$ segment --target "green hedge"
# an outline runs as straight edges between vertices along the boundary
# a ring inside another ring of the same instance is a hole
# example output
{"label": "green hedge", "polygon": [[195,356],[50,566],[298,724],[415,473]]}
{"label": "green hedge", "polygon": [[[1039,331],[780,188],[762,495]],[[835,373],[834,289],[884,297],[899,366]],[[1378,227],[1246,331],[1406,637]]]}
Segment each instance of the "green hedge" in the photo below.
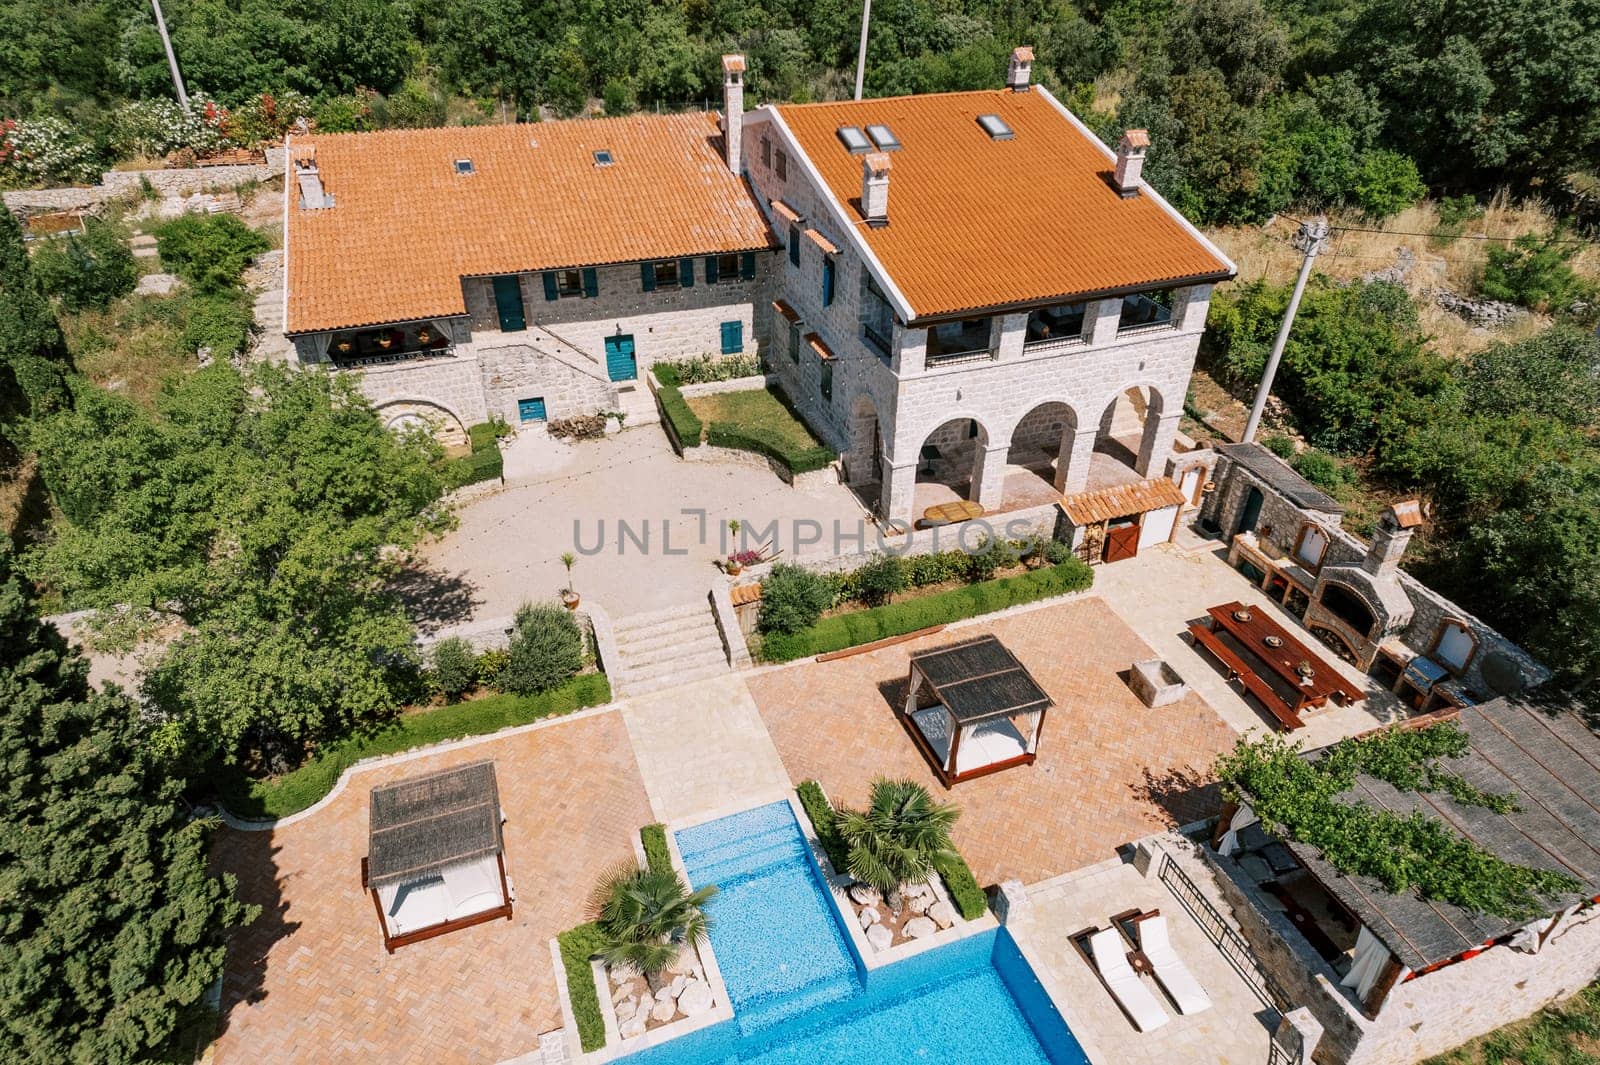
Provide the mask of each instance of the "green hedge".
{"label": "green hedge", "polygon": [[836,453],[823,446],[797,448],[790,442],[759,427],[737,425],[733,423],[712,422],[707,429],[707,443],[715,446],[750,451],[765,455],[784,465],[793,475],[823,469],[836,458]]}
{"label": "green hedge", "polygon": [[484,422],[469,427],[468,432],[472,449],[471,454],[451,460],[445,464],[444,475],[447,489],[455,489],[488,480],[500,478],[503,474],[503,459],[498,446],[498,424],[491,422]]}
{"label": "green hedge", "polygon": [[600,1049],[606,1042],[605,1024],[595,985],[590,959],[605,948],[606,937],[597,924],[591,922],[570,929],[557,937],[567,982],[568,994],[579,1036],[581,1049],[586,1053]]}
{"label": "green hedge", "polygon": [[666,837],[666,827],[658,822],[644,826],[640,831],[640,836],[649,869],[658,872],[674,870]]}
{"label": "green hedge", "polygon": [[683,448],[696,447],[700,445],[703,426],[699,418],[689,406],[678,388],[671,386],[663,386],[657,392],[661,407],[680,443]]}
{"label": "green hedge", "polygon": [[818,783],[813,780],[805,780],[797,788],[797,795],[802,806],[812,823],[820,845],[837,873],[846,873],[848,858],[848,850],[835,828],[835,812]]}
{"label": "green hedge", "polygon": [[610,684],[603,673],[584,674],[555,689],[534,696],[498,695],[404,716],[376,732],[355,736],[324,748],[312,761],[272,781],[252,780],[240,773],[217,781],[217,789],[225,805],[235,816],[281,818],[309,807],[330,792],[345,769],[361,759],[500,730],[611,701]]}
{"label": "green hedge", "polygon": [[868,643],[1058,595],[1087,589],[1093,581],[1092,569],[1080,560],[1070,559],[1061,564],[885,606],[827,617],[799,633],[767,635],[760,644],[761,657],[770,662],[782,662]]}
{"label": "green hedge", "polygon": [[936,859],[934,864],[957,910],[964,919],[974,920],[982,916],[987,909],[988,899],[965,861],[957,854],[951,854],[948,858]]}

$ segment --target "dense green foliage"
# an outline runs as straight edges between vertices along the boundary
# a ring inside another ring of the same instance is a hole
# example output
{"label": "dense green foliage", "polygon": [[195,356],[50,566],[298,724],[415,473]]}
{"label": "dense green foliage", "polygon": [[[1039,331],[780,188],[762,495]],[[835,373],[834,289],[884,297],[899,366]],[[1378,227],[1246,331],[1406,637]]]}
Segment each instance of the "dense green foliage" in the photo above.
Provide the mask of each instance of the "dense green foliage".
{"label": "dense green foliage", "polygon": [[668,846],[665,825],[653,823],[640,828],[641,843],[646,857],[647,868],[656,871],[671,871],[673,867],[670,850]]}
{"label": "dense green foliage", "polygon": [[935,873],[935,862],[955,854],[949,835],[961,811],[952,804],[935,801],[924,786],[909,780],[892,780],[879,777],[872,782],[865,810],[839,810],[834,825],[847,850],[845,870],[856,880],[879,890],[895,904],[902,886],[927,882]]}
{"label": "dense green foliage", "polygon": [[669,864],[666,868],[650,867],[640,869],[627,861],[607,875],[598,886],[591,900],[592,915],[605,939],[600,954],[608,964],[629,966],[649,975],[658,974],[677,962],[686,947],[705,943],[712,923],[703,908],[718,892],[718,885],[708,884],[693,890]]}
{"label": "dense green foliage", "polygon": [[478,663],[477,656],[470,642],[461,637],[448,637],[438,642],[431,648],[428,656],[432,686],[448,701],[453,702],[477,686]]}
{"label": "dense green foliage", "polygon": [[606,936],[597,923],[589,922],[559,934],[557,939],[565,975],[569,1000],[571,1004],[582,1050],[586,1053],[600,1049],[606,1043],[605,1024],[591,967],[591,960],[605,949]]}
{"label": "dense green foliage", "polygon": [[115,689],[95,691],[88,682],[88,665],[52,626],[42,625],[4,555],[0,557],[0,761],[0,895],[6,901],[0,924],[0,1059],[15,1062],[139,1062],[160,1056],[183,1024],[203,1010],[202,997],[221,973],[228,930],[254,919],[256,909],[237,902],[233,876],[214,877],[207,868],[211,822],[194,819],[182,799],[183,785],[149,747],[138,703]]}
{"label": "dense green foliage", "polygon": [[310,762],[271,780],[253,780],[235,767],[218,776],[214,783],[229,810],[240,817],[281,818],[309,807],[329,793],[347,768],[361,760],[467,737],[487,734],[611,701],[609,682],[603,673],[583,674],[559,688],[534,696],[494,695],[432,710],[402,715],[383,724],[358,731],[346,739],[322,744]]}
{"label": "dense green foliage", "polygon": [[268,239],[232,214],[197,214],[191,213],[162,224],[155,230],[161,262],[166,269],[187,280],[200,292],[217,292],[237,287],[241,282],[242,274],[253,258],[270,247]]}
{"label": "dense green foliage", "polygon": [[836,453],[822,445],[798,446],[789,437],[774,433],[762,427],[715,421],[706,427],[706,443],[714,446],[755,452],[777,461],[793,475],[824,469],[835,459]]}
{"label": "dense green foliage", "polygon": [[835,811],[818,783],[812,779],[802,782],[796,789],[797,797],[811,822],[819,844],[836,873],[847,870],[848,848],[837,829]]}
{"label": "dense green foliage", "polygon": [[685,448],[700,446],[703,429],[701,421],[688,404],[677,387],[664,384],[657,392],[658,402],[680,447]]}
{"label": "dense green foliage", "polygon": [[499,676],[498,686],[507,692],[530,695],[550,690],[569,680],[583,667],[584,636],[571,611],[556,603],[527,603],[516,612],[506,663]]}
{"label": "dense green foliage", "polygon": [[169,382],[152,411],[86,384],[77,389],[75,409],[41,421],[33,432],[43,477],[61,513],[48,538],[29,555],[30,574],[60,592],[73,607],[96,609],[112,638],[159,632],[170,638],[144,680],[161,720],[152,741],[170,753],[231,760],[253,750],[272,764],[298,762],[303,745],[388,715],[405,702],[417,677],[412,624],[390,586],[408,547],[449,520],[434,508],[441,490],[432,442],[388,433],[348,379],[260,366],[247,377],[221,363]]}
{"label": "dense green foliage", "polygon": [[1369,774],[1403,791],[1444,792],[1460,803],[1484,807],[1502,815],[1516,809],[1509,796],[1482,792],[1440,762],[1466,753],[1469,738],[1452,721],[1421,729],[1393,728],[1335,744],[1314,761],[1302,757],[1298,748],[1275,736],[1238,740],[1233,751],[1218,760],[1215,770],[1231,800],[1247,801],[1269,831],[1317,847],[1326,861],[1344,874],[1372,876],[1393,894],[1411,893],[1509,919],[1534,916],[1559,896],[1582,886],[1567,875],[1508,864],[1420,809],[1407,816],[1352,800],[1346,795],[1359,773]]}
{"label": "dense green foliage", "polygon": [[764,634],[798,632],[815,624],[825,610],[834,604],[834,587],[827,577],[798,565],[780,562],[775,565],[762,583],[757,629]]}
{"label": "dense green foliage", "polygon": [[870,607],[880,606],[888,603],[893,596],[907,587],[907,565],[900,556],[884,554],[877,557],[857,569],[853,575],[854,590],[860,601]]}
{"label": "dense green foliage", "polygon": [[443,477],[447,488],[454,489],[488,480],[499,480],[503,475],[503,457],[498,444],[498,425],[492,421],[469,426],[470,454],[447,461]]}
{"label": "dense green foliage", "polygon": [[758,356],[741,354],[716,357],[705,355],[685,359],[660,361],[653,364],[650,370],[661,384],[674,387],[731,380],[762,373]]}
{"label": "dense green foliage", "polygon": [[103,307],[133,290],[138,280],[138,268],[127,239],[120,230],[97,219],[86,219],[84,232],[48,240],[32,254],[32,268],[47,294],[58,299],[65,310],[75,312],[88,307]]}
{"label": "dense green foliage", "polygon": [[760,656],[767,661],[780,662],[855,646],[1054,596],[1088,589],[1094,577],[1089,566],[1074,558],[1061,564],[885,606],[832,616],[794,634],[775,633],[762,638]]}
{"label": "dense green foliage", "polygon": [[1526,233],[1508,245],[1488,248],[1480,290],[1488,298],[1510,301],[1540,311],[1566,311],[1576,302],[1593,296],[1593,286],[1575,275],[1568,263],[1580,245],[1566,240],[1558,233],[1550,238]]}
{"label": "dense green foliage", "polygon": [[18,220],[7,210],[0,210],[0,434],[14,445],[21,418],[30,413],[46,413],[66,404],[68,393],[64,378],[71,366],[62,332],[40,282],[33,272]]}
{"label": "dense green foliage", "polygon": [[943,880],[958,913],[966,920],[975,920],[983,916],[987,909],[988,899],[965,860],[955,851],[934,857],[934,867]]}

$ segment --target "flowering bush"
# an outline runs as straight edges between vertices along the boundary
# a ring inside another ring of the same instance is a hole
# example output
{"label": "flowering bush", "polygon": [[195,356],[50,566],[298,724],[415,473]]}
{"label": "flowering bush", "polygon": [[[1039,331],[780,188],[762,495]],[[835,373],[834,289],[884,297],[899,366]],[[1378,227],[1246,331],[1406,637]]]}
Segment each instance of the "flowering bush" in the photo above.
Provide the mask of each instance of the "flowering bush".
{"label": "flowering bush", "polygon": [[0,120],[0,177],[19,183],[35,183],[45,181],[87,182],[96,179],[100,168],[100,154],[95,145],[76,133],[68,123],[52,115],[26,121]]}
{"label": "flowering bush", "polygon": [[204,96],[192,95],[187,111],[175,101],[162,99],[140,100],[123,105],[112,116],[110,146],[119,157],[160,157],[176,151],[186,151],[205,156],[231,144],[227,131],[229,112]]}
{"label": "flowering bush", "polygon": [[290,90],[279,94],[264,92],[241,105],[227,115],[224,125],[225,133],[231,141],[243,147],[252,147],[263,142],[280,142],[288,130],[312,115],[312,102],[300,93]]}
{"label": "flowering bush", "polygon": [[761,553],[754,550],[743,550],[730,554],[727,558],[727,562],[743,567],[753,566],[763,561]]}

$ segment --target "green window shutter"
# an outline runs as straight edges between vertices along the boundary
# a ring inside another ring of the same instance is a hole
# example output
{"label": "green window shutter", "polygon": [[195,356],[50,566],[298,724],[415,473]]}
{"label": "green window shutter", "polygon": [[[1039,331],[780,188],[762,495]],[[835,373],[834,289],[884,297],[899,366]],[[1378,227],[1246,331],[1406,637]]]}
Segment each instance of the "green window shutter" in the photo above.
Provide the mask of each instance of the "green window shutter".
{"label": "green window shutter", "polygon": [[833,259],[825,256],[822,265],[822,303],[824,307],[830,306],[834,299],[835,281],[835,265]]}
{"label": "green window shutter", "polygon": [[585,268],[582,272],[582,280],[584,295],[588,298],[594,298],[598,296],[597,270],[593,268]]}
{"label": "green window shutter", "polygon": [[556,273],[551,271],[547,271],[542,274],[545,299],[548,301],[556,301],[559,297],[559,293]]}
{"label": "green window shutter", "polygon": [[684,258],[679,261],[680,286],[684,288],[694,287],[694,258]]}
{"label": "green window shutter", "polygon": [[654,291],[656,286],[655,277],[654,264],[649,262],[641,263],[641,280],[642,290],[646,292]]}
{"label": "green window shutter", "polygon": [[704,258],[705,278],[707,284],[715,284],[719,282],[718,261],[717,255],[709,255]]}
{"label": "green window shutter", "polygon": [[750,280],[755,277],[756,267],[756,257],[754,252],[747,252],[742,254],[741,267],[741,277],[745,280]]}
{"label": "green window shutter", "polygon": [[797,268],[800,264],[800,240],[801,234],[797,225],[791,225],[789,229],[789,242],[788,251],[791,264]]}
{"label": "green window shutter", "polygon": [[743,352],[742,321],[734,320],[721,323],[721,353],[725,355]]}

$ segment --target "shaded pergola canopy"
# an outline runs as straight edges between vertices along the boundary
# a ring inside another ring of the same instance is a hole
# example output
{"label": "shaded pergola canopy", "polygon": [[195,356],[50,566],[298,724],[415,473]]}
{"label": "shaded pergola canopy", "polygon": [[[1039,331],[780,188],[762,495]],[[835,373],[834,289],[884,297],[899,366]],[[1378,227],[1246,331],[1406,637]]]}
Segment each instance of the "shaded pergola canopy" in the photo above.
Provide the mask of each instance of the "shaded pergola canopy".
{"label": "shaded pergola canopy", "polygon": [[959,724],[968,724],[1021,712],[1032,712],[1050,708],[1051,701],[1028,671],[1004,644],[992,634],[916,653],[911,656],[912,672],[920,674],[938,700]]}
{"label": "shaded pergola canopy", "polygon": [[961,780],[1034,761],[1044,716],[1052,702],[1028,671],[995,636],[987,635],[911,655],[906,702],[901,717],[905,727],[946,787]]}
{"label": "shaded pergola canopy", "polygon": [[499,797],[493,762],[485,760],[424,775],[374,789],[370,796],[370,833],[367,877],[371,888],[383,888],[441,874],[444,870],[503,852]]}

